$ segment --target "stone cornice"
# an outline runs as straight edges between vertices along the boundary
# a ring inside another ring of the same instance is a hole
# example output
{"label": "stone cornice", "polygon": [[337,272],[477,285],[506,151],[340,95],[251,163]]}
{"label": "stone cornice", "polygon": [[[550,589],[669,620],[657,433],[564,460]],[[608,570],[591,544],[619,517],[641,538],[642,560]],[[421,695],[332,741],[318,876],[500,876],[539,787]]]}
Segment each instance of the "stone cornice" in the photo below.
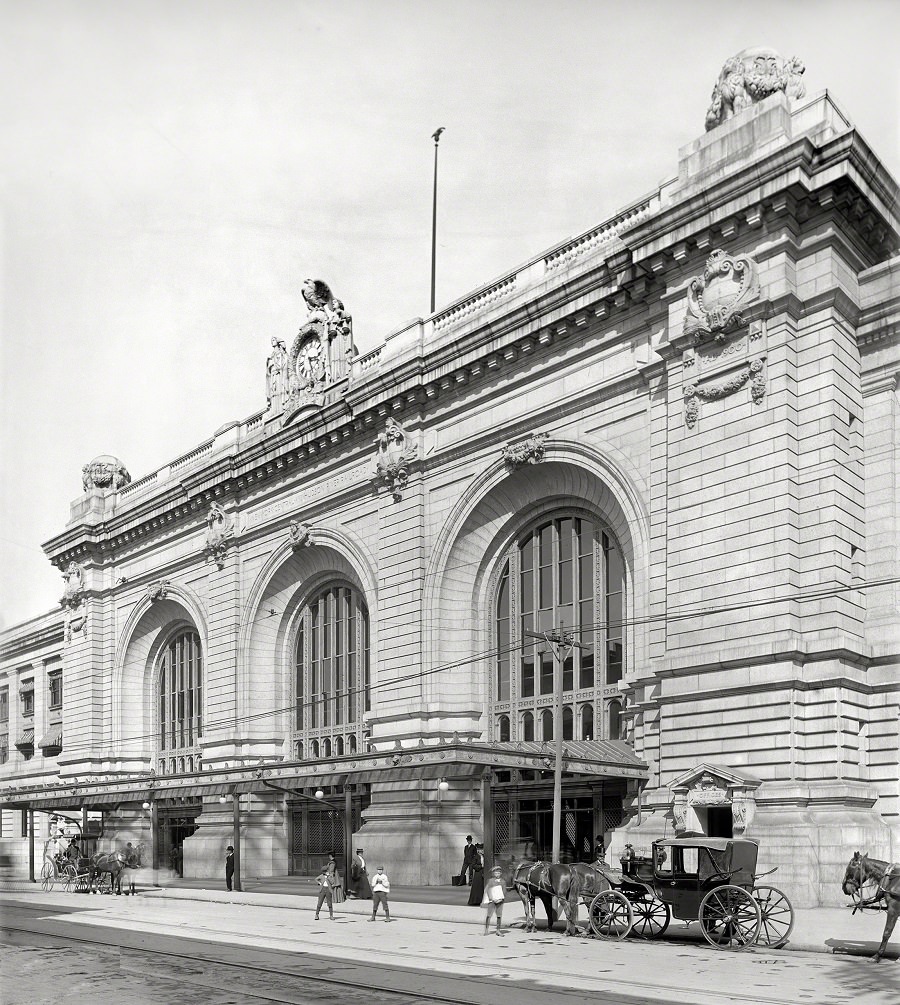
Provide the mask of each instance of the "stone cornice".
{"label": "stone cornice", "polygon": [[9,642],[0,641],[0,661],[13,661],[34,651],[50,646],[58,646],[62,644],[64,631],[63,615],[61,611],[57,614],[53,612],[59,618],[58,622],[41,626],[16,637]]}

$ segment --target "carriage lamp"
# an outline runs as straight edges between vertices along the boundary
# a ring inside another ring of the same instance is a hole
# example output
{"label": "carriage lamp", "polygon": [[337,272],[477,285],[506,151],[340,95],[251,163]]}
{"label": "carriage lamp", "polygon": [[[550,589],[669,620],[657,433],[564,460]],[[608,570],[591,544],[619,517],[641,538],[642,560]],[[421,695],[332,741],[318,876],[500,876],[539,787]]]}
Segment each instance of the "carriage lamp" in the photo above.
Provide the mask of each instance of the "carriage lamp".
{"label": "carriage lamp", "polygon": [[324,796],[324,792],[321,788],[317,788],[315,792],[315,797],[318,799],[322,799]]}

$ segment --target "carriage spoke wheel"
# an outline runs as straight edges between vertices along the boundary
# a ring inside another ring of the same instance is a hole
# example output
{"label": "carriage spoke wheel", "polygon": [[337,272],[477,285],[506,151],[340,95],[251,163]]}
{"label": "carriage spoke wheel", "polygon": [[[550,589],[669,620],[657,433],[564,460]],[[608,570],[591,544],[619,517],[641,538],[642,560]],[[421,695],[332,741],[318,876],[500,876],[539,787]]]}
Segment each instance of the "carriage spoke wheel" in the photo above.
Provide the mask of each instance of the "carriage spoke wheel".
{"label": "carriage spoke wheel", "polygon": [[77,888],[78,878],[77,870],[74,865],[70,864],[65,867],[63,874],[63,887],[66,892],[72,892]]}
{"label": "carriage spoke wheel", "polygon": [[761,923],[757,944],[773,948],[780,948],[787,942],[793,928],[794,915],[791,903],[784,893],[776,888],[768,886],[757,886],[753,891],[753,895],[760,909]]}
{"label": "carriage spoke wheel", "polygon": [[41,871],[41,887],[43,891],[49,891],[53,889],[55,878],[55,869],[54,864],[48,861],[43,863]]}
{"label": "carriage spoke wheel", "polygon": [[753,946],[759,935],[761,920],[760,908],[752,894],[740,887],[725,884],[709,892],[700,904],[698,915],[704,937],[714,948],[740,950]]}
{"label": "carriage spoke wheel", "polygon": [[592,932],[600,938],[610,940],[620,940],[625,938],[632,928],[634,917],[631,904],[625,896],[617,891],[608,890],[597,895],[591,902],[589,909],[589,918]]}
{"label": "carriage spoke wheel", "polygon": [[633,934],[643,938],[658,938],[666,931],[671,919],[671,912],[668,905],[654,896],[646,894],[638,899],[631,901],[634,919]]}

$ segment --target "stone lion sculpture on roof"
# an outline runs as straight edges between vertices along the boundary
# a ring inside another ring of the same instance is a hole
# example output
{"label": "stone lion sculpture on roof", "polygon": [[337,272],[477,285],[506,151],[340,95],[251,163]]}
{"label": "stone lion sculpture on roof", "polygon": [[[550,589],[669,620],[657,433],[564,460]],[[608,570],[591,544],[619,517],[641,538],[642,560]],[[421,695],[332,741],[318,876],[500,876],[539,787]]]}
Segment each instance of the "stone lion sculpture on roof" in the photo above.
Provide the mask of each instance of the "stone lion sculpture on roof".
{"label": "stone lion sculpture on roof", "polygon": [[744,50],[726,61],[712,92],[710,105],[706,115],[706,131],[711,130],[747,107],[781,90],[790,98],[801,98],[806,91],[800,76],[805,72],[805,64],[795,56],[785,60],[774,49],[759,47]]}

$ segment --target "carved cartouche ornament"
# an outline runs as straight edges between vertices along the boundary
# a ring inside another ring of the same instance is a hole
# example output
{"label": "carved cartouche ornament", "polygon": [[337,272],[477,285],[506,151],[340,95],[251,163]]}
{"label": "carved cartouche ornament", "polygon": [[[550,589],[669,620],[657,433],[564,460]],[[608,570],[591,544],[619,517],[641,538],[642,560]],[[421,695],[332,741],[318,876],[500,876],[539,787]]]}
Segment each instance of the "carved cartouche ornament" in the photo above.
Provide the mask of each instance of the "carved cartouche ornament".
{"label": "carved cartouche ornament", "polygon": [[88,492],[94,489],[111,489],[116,490],[130,483],[132,479],[124,464],[117,458],[111,455],[101,455],[82,467],[82,482],[84,491]]}
{"label": "carved cartouche ornament", "polygon": [[297,520],[291,520],[288,528],[289,538],[293,549],[297,550],[301,548],[310,546],[312,542],[312,529],[309,525],[302,523]]}
{"label": "carved cartouche ornament", "polygon": [[234,518],[224,510],[222,506],[215,502],[211,502],[207,517],[207,527],[203,551],[206,555],[208,560],[214,562],[220,570],[224,567],[224,563],[229,544],[234,536]]}
{"label": "carved cartouche ornament", "polygon": [[73,609],[80,605],[83,599],[85,576],[84,568],[74,562],[70,562],[66,570],[63,574],[64,584],[64,592],[59,604],[66,609]]}
{"label": "carved cartouche ornament", "polygon": [[503,447],[501,452],[504,461],[511,470],[517,469],[527,464],[535,464],[541,462],[544,458],[546,441],[548,437],[546,433],[533,434],[526,440],[516,444],[508,444]]}
{"label": "carved cartouche ornament", "polygon": [[710,106],[706,114],[706,131],[711,130],[749,106],[762,100],[779,91],[791,98],[800,98],[806,93],[801,78],[806,66],[796,57],[785,60],[774,49],[759,47],[744,50],[726,61],[712,92]]}
{"label": "carved cartouche ornament", "polygon": [[162,579],[147,586],[147,596],[152,603],[166,599],[171,587],[171,582],[167,579]]}
{"label": "carved cartouche ornament", "polygon": [[397,421],[390,417],[386,421],[385,429],[376,439],[378,455],[376,465],[376,480],[385,484],[390,490],[395,501],[400,501],[409,477],[411,465],[417,456],[416,448],[410,435]]}
{"label": "carved cartouche ornament", "polygon": [[712,337],[723,343],[730,332],[743,326],[745,322],[741,309],[760,298],[760,288],[756,263],[748,256],[733,257],[718,248],[708,257],[703,274],[690,281],[687,292],[687,308],[683,325],[684,334],[692,336],[697,343]]}

